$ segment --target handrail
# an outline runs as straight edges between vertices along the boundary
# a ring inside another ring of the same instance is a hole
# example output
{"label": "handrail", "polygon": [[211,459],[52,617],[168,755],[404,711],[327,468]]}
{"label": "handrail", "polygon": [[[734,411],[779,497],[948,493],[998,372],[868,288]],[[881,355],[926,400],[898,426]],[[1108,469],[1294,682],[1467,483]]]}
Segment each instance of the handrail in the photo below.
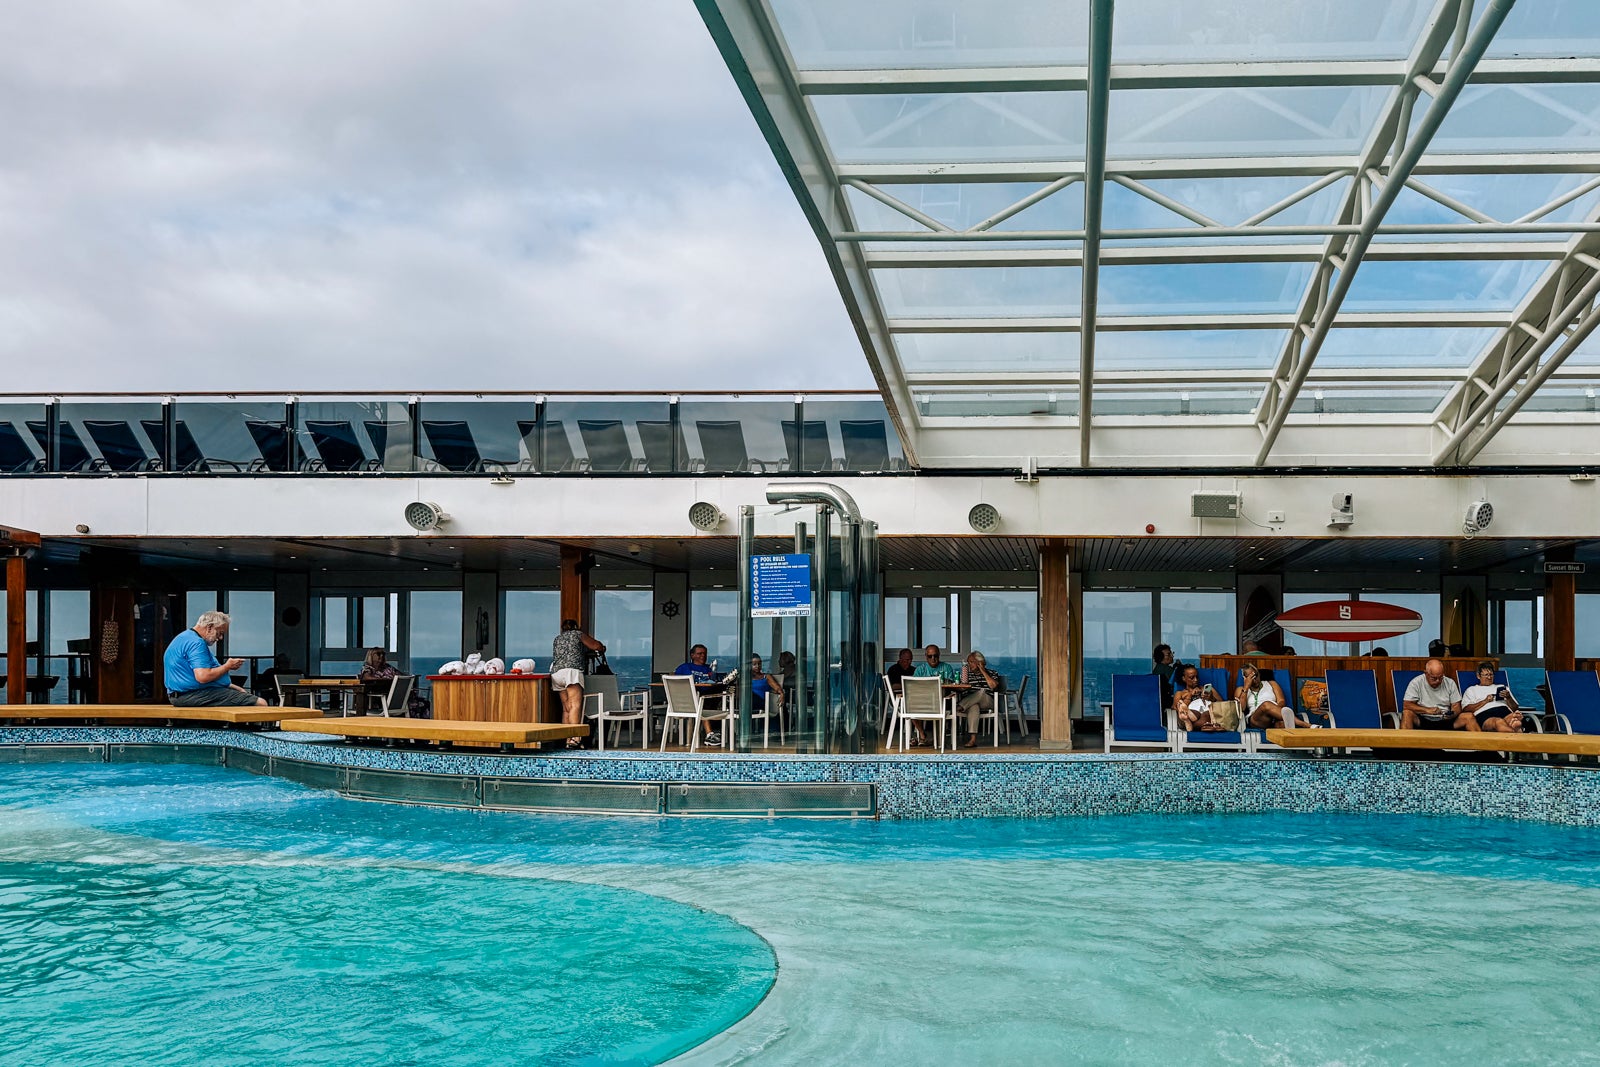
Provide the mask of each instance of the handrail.
{"label": "handrail", "polygon": [[41,390],[26,392],[0,392],[0,402],[19,400],[139,399],[159,402],[203,397],[229,399],[244,397],[289,398],[400,399],[406,400],[439,397],[514,398],[534,400],[540,397],[587,398],[603,399],[614,397],[705,397],[709,398],[851,396],[879,399],[882,395],[874,389],[702,390],[673,389],[596,391],[592,390],[525,390],[507,391],[485,390],[384,390],[380,391],[344,390],[279,390],[96,392]]}

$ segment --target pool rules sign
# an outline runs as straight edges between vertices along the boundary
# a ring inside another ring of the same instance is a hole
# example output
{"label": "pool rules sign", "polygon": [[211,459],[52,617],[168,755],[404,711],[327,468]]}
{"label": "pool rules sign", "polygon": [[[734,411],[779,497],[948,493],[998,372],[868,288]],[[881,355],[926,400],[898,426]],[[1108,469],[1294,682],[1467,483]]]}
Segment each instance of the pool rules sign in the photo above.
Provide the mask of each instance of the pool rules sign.
{"label": "pool rules sign", "polygon": [[811,558],[808,554],[753,555],[750,561],[751,617],[803,617],[812,615]]}

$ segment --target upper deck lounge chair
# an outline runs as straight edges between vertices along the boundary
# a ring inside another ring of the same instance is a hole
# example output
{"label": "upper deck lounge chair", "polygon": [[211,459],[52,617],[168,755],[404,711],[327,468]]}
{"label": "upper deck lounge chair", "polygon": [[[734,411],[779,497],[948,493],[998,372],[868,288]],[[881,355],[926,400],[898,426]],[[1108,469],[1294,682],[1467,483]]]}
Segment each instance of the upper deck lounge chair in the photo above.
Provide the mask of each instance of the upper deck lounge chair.
{"label": "upper deck lounge chair", "polygon": [[624,425],[621,420],[578,420],[577,424],[586,450],[590,470],[601,471],[630,471],[638,469],[643,463],[633,453],[628,441]]}
{"label": "upper deck lounge chair", "polygon": [[[236,472],[244,470],[244,465],[236,461],[206,457],[186,421],[181,419],[174,422],[176,456],[170,469],[182,472],[208,472],[215,467],[224,467]],[[165,425],[162,419],[141,420],[141,425],[152,442],[161,443],[165,436]]]}
{"label": "upper deck lounge chair", "polygon": [[432,420],[422,420],[422,430],[432,450],[434,461],[447,470],[455,472],[470,472],[482,469],[484,462],[468,422],[459,420],[440,421]]}
{"label": "upper deck lounge chair", "polygon": [[680,426],[674,434],[672,422],[664,420],[641,420],[636,424],[645,458],[646,469],[653,473],[668,473],[686,468],[688,461],[688,452]]}
{"label": "upper deck lounge chair", "polygon": [[1175,743],[1174,732],[1167,727],[1167,711],[1161,707],[1160,677],[1152,674],[1140,675],[1114,675],[1112,679],[1112,700],[1104,726],[1104,751],[1110,753],[1115,746],[1173,750]]}
{"label": "upper deck lounge chair", "polygon": [[783,436],[788,454],[788,470],[793,471],[831,471],[837,468],[838,462],[833,453],[826,420],[805,420],[802,425],[793,420],[783,420],[782,425]]}
{"label": "upper deck lounge chair", "polygon": [[376,462],[367,456],[351,423],[344,420],[308,420],[304,427],[311,437],[319,457],[318,463],[322,469],[338,472],[353,472],[376,469]]}
{"label": "upper deck lounge chair", "polygon": [[44,465],[43,459],[35,453],[13,423],[0,421],[0,473],[16,473],[29,472],[42,469]]}
{"label": "upper deck lounge chair", "polygon": [[245,426],[260,453],[260,459],[250,462],[251,469],[283,472],[291,470],[289,443],[290,437],[285,423],[260,420],[246,420]]}
{"label": "upper deck lounge chair", "polygon": [[129,423],[122,420],[84,420],[82,425],[101,453],[101,462],[105,468],[120,473],[130,473],[148,471],[157,466],[157,461],[147,452]]}
{"label": "upper deck lounge chair", "polygon": [[852,471],[878,471],[891,469],[894,465],[889,452],[886,426],[882,420],[841,420],[839,424],[844,450],[844,469]]}
{"label": "upper deck lounge chair", "polygon": [[[57,446],[58,450],[56,470],[63,472],[76,472],[92,468],[95,462],[71,423],[63,421],[58,424]],[[26,425],[48,458],[49,451],[47,423],[43,420],[28,420]]]}
{"label": "upper deck lounge chair", "polygon": [[517,426],[528,452],[531,465],[540,472],[556,472],[578,470],[583,468],[571,445],[564,422],[557,420],[546,421],[541,430],[538,422],[534,420],[518,420]]}
{"label": "upper deck lounge chair", "polygon": [[746,471],[761,465],[752,463],[747,452],[742,423],[736,420],[698,420],[696,424],[704,460],[704,469],[709,472],[723,472]]}

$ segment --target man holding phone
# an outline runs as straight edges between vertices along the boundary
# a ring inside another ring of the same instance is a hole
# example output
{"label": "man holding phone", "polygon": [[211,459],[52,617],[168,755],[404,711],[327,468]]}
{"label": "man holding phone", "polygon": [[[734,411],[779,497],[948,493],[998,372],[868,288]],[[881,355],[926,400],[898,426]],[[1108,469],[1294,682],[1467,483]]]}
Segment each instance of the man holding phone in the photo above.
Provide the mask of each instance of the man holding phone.
{"label": "man holding phone", "polygon": [[185,630],[174,638],[165,651],[163,664],[165,685],[170,705],[182,707],[220,706],[266,706],[267,702],[231,683],[229,675],[243,666],[243,660],[235,657],[219,664],[210,646],[226,635],[230,621],[229,616],[219,611],[207,611],[200,615],[193,627]]}
{"label": "man holding phone", "polygon": [[1496,684],[1494,663],[1483,661],[1477,667],[1477,684],[1468,687],[1462,697],[1462,710],[1473,714],[1482,730],[1488,732],[1523,732],[1525,725],[1525,719],[1508,687]]}

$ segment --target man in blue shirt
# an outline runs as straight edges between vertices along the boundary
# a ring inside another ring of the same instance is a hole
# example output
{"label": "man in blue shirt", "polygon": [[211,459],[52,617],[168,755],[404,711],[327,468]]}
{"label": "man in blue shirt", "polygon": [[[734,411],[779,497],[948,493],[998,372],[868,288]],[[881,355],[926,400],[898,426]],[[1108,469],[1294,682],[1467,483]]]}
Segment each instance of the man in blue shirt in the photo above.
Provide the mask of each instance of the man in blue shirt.
{"label": "man in blue shirt", "polygon": [[226,635],[230,620],[226,614],[214,610],[202,614],[193,626],[176,636],[166,649],[164,656],[164,682],[170,704],[181,707],[222,706],[266,706],[267,702],[230,683],[229,675],[243,666],[242,659],[232,658],[223,663],[218,662],[209,646]]}
{"label": "man in blue shirt", "polygon": [[[702,644],[697,644],[691,647],[688,660],[678,666],[673,674],[683,676],[692,676],[698,690],[703,696],[724,693],[726,688],[720,681],[716,672],[707,664],[708,648]],[[713,728],[711,719],[704,722],[705,731],[704,738],[707,745],[718,745],[722,743],[721,735]]]}

